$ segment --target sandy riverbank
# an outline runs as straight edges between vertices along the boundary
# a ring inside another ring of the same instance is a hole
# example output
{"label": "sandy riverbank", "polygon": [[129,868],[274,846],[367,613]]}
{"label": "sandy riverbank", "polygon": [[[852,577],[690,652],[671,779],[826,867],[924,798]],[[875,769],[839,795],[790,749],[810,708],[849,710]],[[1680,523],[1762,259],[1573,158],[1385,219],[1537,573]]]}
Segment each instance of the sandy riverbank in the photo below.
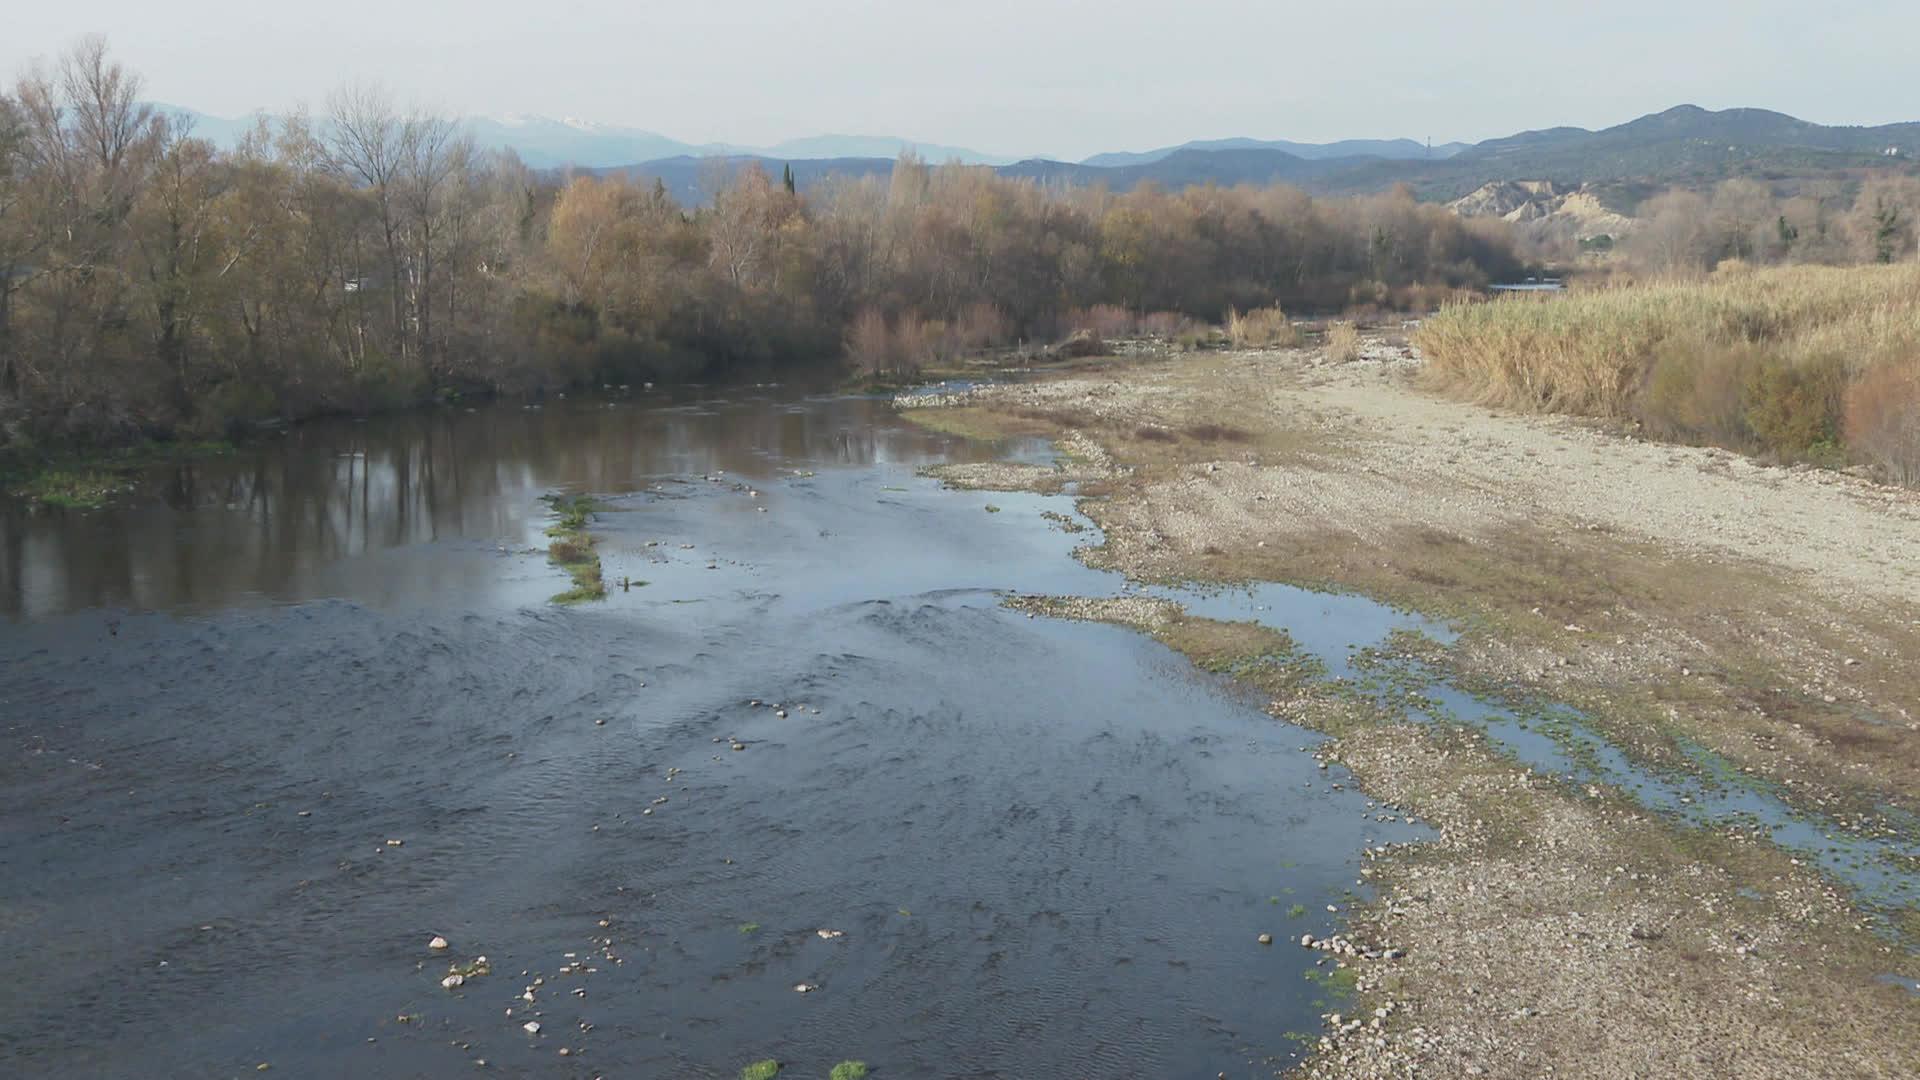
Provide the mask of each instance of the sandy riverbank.
{"label": "sandy riverbank", "polygon": [[[1407,649],[1463,686],[1577,705],[1612,742],[1649,768],[1686,769],[1697,746],[1840,830],[1887,836],[1911,826],[1920,777],[1920,618],[1920,496],[1833,473],[1769,468],[1721,452],[1654,444],[1567,421],[1495,413],[1431,396],[1418,386],[1418,359],[1400,345],[1373,340],[1356,363],[1332,364],[1310,349],[1136,359],[1036,382],[987,388],[912,414],[930,425],[973,434],[1052,434],[1070,457],[1059,469],[971,466],[942,471],[956,486],[1078,489],[1106,541],[1083,557],[1143,581],[1277,581],[1356,591],[1449,620],[1462,632],[1452,645],[1412,642]],[[1426,724],[1282,664],[1236,664],[1285,652],[1256,628],[1210,624],[1156,607],[1032,603],[1044,611],[1136,625],[1215,669],[1234,669],[1272,696],[1274,713],[1339,736],[1323,755],[1348,767],[1369,794],[1441,828],[1439,841],[1374,861],[1381,901],[1355,914],[1348,957],[1360,990],[1354,1016],[1340,1016],[1303,1070],[1311,1076],[1920,1076],[1920,996],[1879,979],[1917,966],[1894,938],[1920,939],[1912,911],[1872,919],[1829,883],[1776,848],[1734,832],[1676,827],[1617,790],[1559,784],[1517,767],[1471,732]]]}

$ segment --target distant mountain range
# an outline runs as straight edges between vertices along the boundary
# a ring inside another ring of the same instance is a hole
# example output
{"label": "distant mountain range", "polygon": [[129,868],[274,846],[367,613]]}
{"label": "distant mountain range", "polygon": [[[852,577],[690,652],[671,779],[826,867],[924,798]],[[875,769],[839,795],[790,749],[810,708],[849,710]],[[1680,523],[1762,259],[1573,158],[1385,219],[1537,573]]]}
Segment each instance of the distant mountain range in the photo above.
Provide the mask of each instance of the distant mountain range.
{"label": "distant mountain range", "polygon": [[[692,144],[640,128],[511,113],[502,117],[466,117],[462,123],[482,147],[512,149],[529,166],[540,169],[571,167],[598,169],[680,157],[749,156],[781,160],[863,158],[895,158],[908,150],[931,162],[957,161],[979,165],[1005,165],[1017,158],[891,136],[821,135],[789,140],[763,148],[722,143]],[[219,117],[176,106],[156,103],[155,108],[194,119],[196,135],[222,145],[231,145],[255,123],[260,113],[236,118]]]}
{"label": "distant mountain range", "polygon": [[[758,148],[719,144],[690,144],[637,128],[524,116],[467,119],[467,129],[484,146],[510,148],[535,169],[574,168],[662,181],[682,202],[703,202],[702,178],[720,158],[730,169],[758,163],[776,175],[790,163],[803,188],[835,175],[888,175],[901,151],[911,150],[927,161],[992,165],[1000,174],[1064,185],[1103,185],[1125,191],[1147,182],[1174,190],[1197,184],[1288,183],[1321,193],[1367,193],[1406,183],[1424,198],[1453,201],[1490,183],[1536,181],[1618,195],[1623,208],[1638,193],[1672,184],[1701,185],[1734,175],[1758,175],[1777,180],[1851,172],[1870,167],[1914,168],[1920,156],[1920,122],[1863,127],[1824,126],[1760,109],[1709,110],[1685,105],[1598,131],[1569,127],[1531,131],[1474,144],[1447,143],[1429,147],[1412,139],[1342,141],[1322,144],[1246,139],[1203,140],[1150,151],[1102,153],[1077,163],[1038,158],[1015,161],[972,150],[887,136],[824,135]],[[254,118],[226,119],[194,114],[199,134],[230,144]]]}
{"label": "distant mountain range", "polygon": [[1471,144],[1455,142],[1432,146],[1410,139],[1374,140],[1346,140],[1322,144],[1292,142],[1285,140],[1258,140],[1245,138],[1192,141],[1176,146],[1136,153],[1120,152],[1095,154],[1079,164],[1107,168],[1140,166],[1160,161],[1183,151],[1278,150],[1299,158],[1313,160],[1359,157],[1372,157],[1390,160],[1423,160],[1447,158],[1469,148]]}

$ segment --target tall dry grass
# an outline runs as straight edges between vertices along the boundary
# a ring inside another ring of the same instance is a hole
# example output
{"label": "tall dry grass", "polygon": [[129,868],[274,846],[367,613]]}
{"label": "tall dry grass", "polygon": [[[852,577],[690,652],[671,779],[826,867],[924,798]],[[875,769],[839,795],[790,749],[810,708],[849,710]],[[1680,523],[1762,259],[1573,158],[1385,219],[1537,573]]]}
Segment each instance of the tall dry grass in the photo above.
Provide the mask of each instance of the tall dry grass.
{"label": "tall dry grass", "polygon": [[1229,340],[1236,348],[1289,347],[1298,344],[1298,332],[1284,312],[1278,306],[1251,310],[1243,314],[1230,308],[1228,312],[1226,331]]}
{"label": "tall dry grass", "polygon": [[[1446,391],[1487,405],[1640,421],[1657,437],[1722,445],[1792,459],[1830,460],[1849,450],[1900,471],[1869,447],[1869,413],[1901,414],[1878,400],[1914,385],[1905,375],[1920,367],[1920,266],[1754,268],[1736,264],[1704,279],[1655,281],[1544,297],[1516,296],[1483,303],[1452,304],[1424,322],[1414,339],[1426,356],[1430,380]],[[1900,446],[1899,436],[1887,436],[1881,443]]]}
{"label": "tall dry grass", "polygon": [[1360,339],[1357,326],[1351,321],[1334,322],[1328,329],[1326,335],[1326,353],[1328,358],[1336,362],[1350,362],[1359,358],[1360,352]]}

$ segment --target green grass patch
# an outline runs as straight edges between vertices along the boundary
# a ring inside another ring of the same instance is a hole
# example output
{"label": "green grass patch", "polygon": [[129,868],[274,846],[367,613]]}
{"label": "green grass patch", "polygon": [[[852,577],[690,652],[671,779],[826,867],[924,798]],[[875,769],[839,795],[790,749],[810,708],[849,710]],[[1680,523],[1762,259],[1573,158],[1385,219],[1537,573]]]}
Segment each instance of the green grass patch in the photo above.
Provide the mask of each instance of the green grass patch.
{"label": "green grass patch", "polygon": [[781,1070],[781,1065],[777,1060],[767,1059],[750,1064],[740,1071],[740,1080],[773,1080]]}
{"label": "green grass patch", "polygon": [[1308,910],[1304,904],[1296,903],[1289,907],[1287,914],[1291,918],[1299,918],[1303,917],[1307,914]]}
{"label": "green grass patch", "polygon": [[111,472],[95,470],[72,470],[58,469],[35,474],[25,482],[10,489],[11,493],[39,506],[63,509],[83,510],[100,509],[114,496],[132,490],[132,484],[124,477]]}
{"label": "green grass patch", "polygon": [[858,1061],[843,1061],[833,1067],[830,1073],[830,1080],[863,1080],[868,1074],[868,1068],[864,1062]]}
{"label": "green grass patch", "polygon": [[148,467],[234,453],[233,444],[220,441],[200,442],[146,442],[113,450],[41,455],[21,453],[0,454],[0,491],[42,507],[87,510],[103,508],[115,497],[134,490],[131,474]]}
{"label": "green grass patch", "polygon": [[755,933],[761,929],[761,924],[754,922],[747,922],[740,925],[738,929],[741,934],[749,935]]}
{"label": "green grass patch", "polygon": [[552,597],[552,603],[573,604],[604,599],[607,590],[602,575],[601,561],[595,550],[595,540],[587,530],[592,515],[600,506],[589,497],[553,495],[543,498],[553,510],[558,520],[545,531],[550,540],[549,561],[569,572],[573,587]]}

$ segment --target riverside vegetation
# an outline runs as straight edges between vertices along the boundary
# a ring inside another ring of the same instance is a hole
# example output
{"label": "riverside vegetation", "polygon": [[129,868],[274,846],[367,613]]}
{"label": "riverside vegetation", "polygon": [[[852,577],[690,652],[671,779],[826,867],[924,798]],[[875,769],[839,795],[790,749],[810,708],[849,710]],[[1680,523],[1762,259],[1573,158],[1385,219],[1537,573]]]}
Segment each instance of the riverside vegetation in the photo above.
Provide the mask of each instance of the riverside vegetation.
{"label": "riverside vegetation", "polygon": [[755,168],[711,174],[706,205],[694,207],[620,177],[537,174],[509,154],[480,152],[451,117],[403,109],[366,87],[338,92],[321,115],[264,120],[231,150],[195,137],[189,122],[141,103],[141,81],[91,38],[0,94],[0,450],[35,454],[49,446],[132,442],[149,436],[217,436],[257,421],[382,408],[471,393],[516,392],[838,362],[850,343],[868,368],[911,368],[957,350],[1057,337],[1096,305],[1217,322],[1230,307],[1416,306],[1520,272],[1506,223],[1463,220],[1404,192],[1322,201],[1286,187],[1066,192],[972,168],[902,160],[889,180],[843,180],[803,193]]}
{"label": "riverside vegetation", "polygon": [[573,586],[551,598],[556,603],[569,604],[601,599],[606,595],[600,558],[595,549],[596,541],[587,528],[599,506],[590,498],[552,496],[547,500],[557,516],[556,524],[548,528],[550,561],[567,571]]}
{"label": "riverside vegetation", "polygon": [[1920,265],[1758,268],[1724,262],[1711,276],[1581,291],[1540,301],[1518,297],[1491,303],[1450,305],[1421,325],[1416,338],[1436,385],[1480,403],[1633,422],[1652,437],[1724,447],[1788,462],[1869,463],[1900,483],[1920,482]]}

